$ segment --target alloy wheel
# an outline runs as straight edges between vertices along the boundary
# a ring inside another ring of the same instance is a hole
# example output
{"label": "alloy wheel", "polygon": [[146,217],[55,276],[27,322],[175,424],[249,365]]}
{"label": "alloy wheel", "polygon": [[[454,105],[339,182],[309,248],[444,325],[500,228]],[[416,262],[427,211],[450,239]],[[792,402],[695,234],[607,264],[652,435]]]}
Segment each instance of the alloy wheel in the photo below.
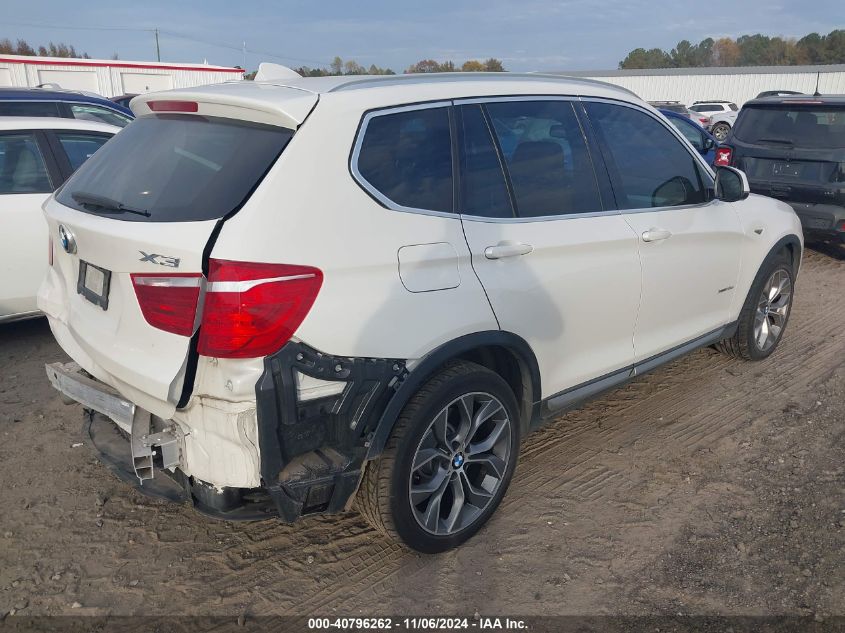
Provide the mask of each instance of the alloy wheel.
{"label": "alloy wheel", "polygon": [[452,535],[472,525],[495,498],[507,471],[512,452],[511,421],[506,409],[497,398],[487,393],[469,393],[456,398],[440,411],[429,424],[414,454],[409,489],[410,501],[414,517],[420,526],[429,533],[441,536]]}
{"label": "alloy wheel", "polygon": [[730,128],[722,124],[718,124],[712,129],[712,133],[715,138],[720,142],[724,141],[727,137],[729,133]]}
{"label": "alloy wheel", "polygon": [[785,326],[792,300],[792,284],[788,273],[780,267],[773,272],[764,286],[759,299],[754,321],[753,333],[755,345],[762,352],[768,351],[779,339]]}

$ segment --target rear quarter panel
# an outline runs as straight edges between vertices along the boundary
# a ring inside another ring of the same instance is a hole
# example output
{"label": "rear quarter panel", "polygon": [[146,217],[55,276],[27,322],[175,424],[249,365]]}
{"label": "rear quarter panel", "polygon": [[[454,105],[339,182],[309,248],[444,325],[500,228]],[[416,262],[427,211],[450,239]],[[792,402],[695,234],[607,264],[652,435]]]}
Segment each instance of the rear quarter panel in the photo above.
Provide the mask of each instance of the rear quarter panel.
{"label": "rear quarter panel", "polygon": [[[244,208],[224,225],[211,254],[214,258],[310,265],[323,270],[324,283],[312,309],[294,336],[322,352],[345,356],[417,359],[446,341],[477,331],[499,328],[483,290],[472,269],[469,252],[458,216],[444,217],[386,210],[354,181],[348,165],[359,122],[372,101],[351,93],[340,96],[326,93]],[[460,282],[457,287],[429,292],[409,292],[400,279],[398,251],[403,246],[449,242],[455,249]]]}

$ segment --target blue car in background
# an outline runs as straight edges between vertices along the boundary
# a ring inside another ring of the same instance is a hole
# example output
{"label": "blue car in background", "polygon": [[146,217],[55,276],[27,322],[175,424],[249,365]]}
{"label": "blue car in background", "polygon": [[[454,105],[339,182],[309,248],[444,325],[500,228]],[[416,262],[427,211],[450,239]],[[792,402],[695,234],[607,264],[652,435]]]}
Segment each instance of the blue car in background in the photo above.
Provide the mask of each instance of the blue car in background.
{"label": "blue car in background", "polygon": [[692,120],[687,116],[669,110],[661,109],[658,111],[665,116],[691,143],[695,149],[699,151],[711,167],[715,159],[715,154],[716,148],[719,142],[715,137]]}
{"label": "blue car in background", "polygon": [[35,88],[0,88],[0,116],[52,117],[69,118],[105,123],[116,126],[124,127],[135,118],[131,110],[106,98],[91,94],[59,89]]}

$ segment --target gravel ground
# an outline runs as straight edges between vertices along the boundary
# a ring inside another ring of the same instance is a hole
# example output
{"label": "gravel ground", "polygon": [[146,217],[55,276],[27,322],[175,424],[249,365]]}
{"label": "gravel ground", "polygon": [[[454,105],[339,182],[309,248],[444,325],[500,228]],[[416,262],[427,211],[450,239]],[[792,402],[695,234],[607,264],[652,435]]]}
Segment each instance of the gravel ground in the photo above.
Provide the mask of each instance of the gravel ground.
{"label": "gravel ground", "polygon": [[705,348],[559,418],[525,440],[512,486],[496,516],[481,533],[459,550],[437,556],[418,556],[376,535],[356,514],[311,518],[292,526],[274,522],[228,524],[206,519],[188,508],[148,499],[114,478],[82,441],[80,407],[63,405],[44,377],[43,364],[65,358],[42,320],[0,326],[0,479],[3,483],[3,510],[0,516],[0,615],[150,614],[248,616],[283,614],[357,615],[398,614],[473,616],[474,612],[533,615],[587,614],[628,615],[794,615],[827,620],[845,613],[845,441],[845,262],[839,251],[807,251],[788,330],[779,351],[762,363],[742,363]]}

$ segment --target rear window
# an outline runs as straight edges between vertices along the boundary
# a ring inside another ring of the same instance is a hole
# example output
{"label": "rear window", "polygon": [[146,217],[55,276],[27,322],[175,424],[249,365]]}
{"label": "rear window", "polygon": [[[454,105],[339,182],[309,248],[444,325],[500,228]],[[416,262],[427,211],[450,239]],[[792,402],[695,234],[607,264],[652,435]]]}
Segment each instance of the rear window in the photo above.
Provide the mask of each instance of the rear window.
{"label": "rear window", "polygon": [[776,106],[752,106],[745,108],[734,130],[735,138],[748,143],[777,146],[781,145],[807,148],[838,149],[845,147],[845,106],[819,105],[808,106],[783,104]]}
{"label": "rear window", "polygon": [[669,104],[667,105],[659,105],[658,108],[662,109],[685,115],[687,113],[687,109],[684,105],[678,104]]}
{"label": "rear window", "polygon": [[448,109],[443,107],[411,110],[375,116],[368,122],[361,146],[357,166],[360,176],[376,190],[395,204],[410,208],[446,212],[453,212],[452,160],[450,127]]}
{"label": "rear window", "polygon": [[79,169],[59,192],[57,201],[77,210],[133,221],[178,222],[218,219],[239,208],[283,150],[294,133],[289,129],[221,118],[179,115],[158,115],[137,119],[118,134]]}

